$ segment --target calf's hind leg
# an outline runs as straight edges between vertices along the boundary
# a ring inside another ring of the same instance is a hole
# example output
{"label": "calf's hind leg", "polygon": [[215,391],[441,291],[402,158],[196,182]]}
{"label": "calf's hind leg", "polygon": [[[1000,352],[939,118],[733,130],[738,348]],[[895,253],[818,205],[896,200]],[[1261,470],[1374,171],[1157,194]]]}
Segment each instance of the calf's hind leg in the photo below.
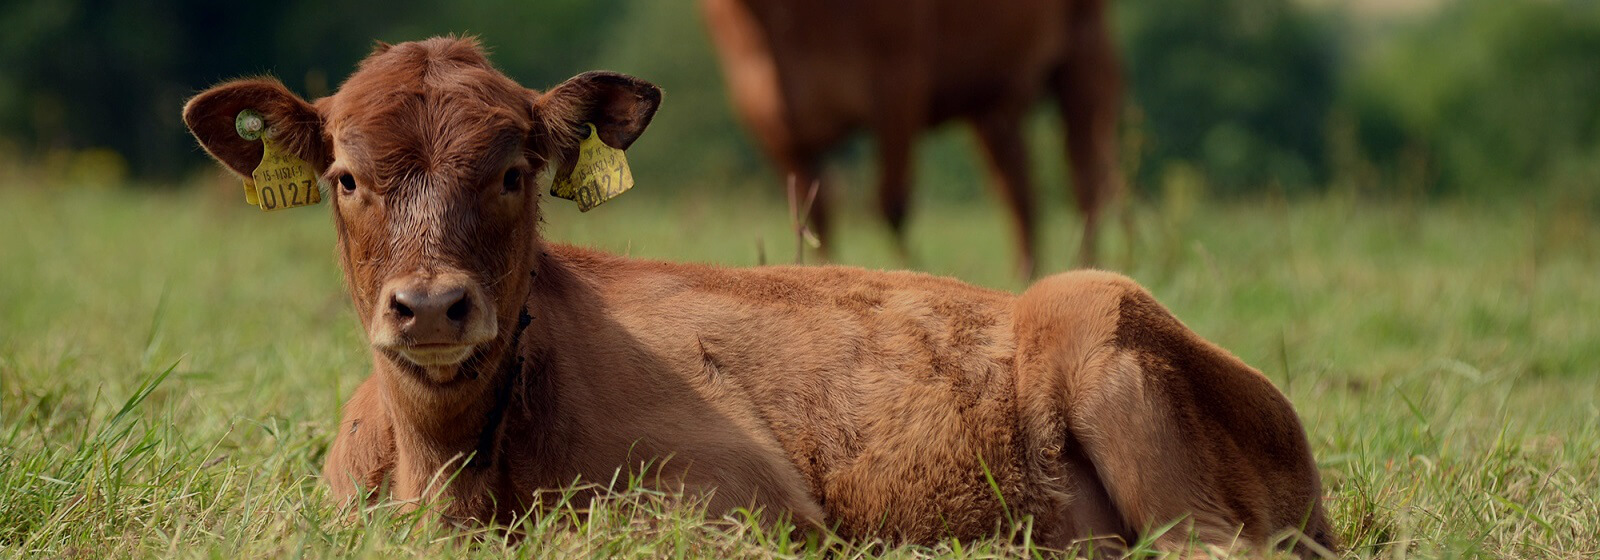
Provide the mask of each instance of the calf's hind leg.
{"label": "calf's hind leg", "polygon": [[[1038,458],[1031,467],[1041,481],[1065,481],[1056,511],[1041,511],[1044,520],[1054,516],[1058,543],[1112,530],[1126,541],[1175,521],[1179,524],[1155,541],[1162,549],[1181,549],[1191,537],[1220,547],[1260,548],[1294,528],[1329,550],[1337,546],[1321,503],[1320,479],[1302,427],[1290,403],[1264,375],[1189,330],[1132,280],[1106,272],[1075,272],[1044,279],[1019,298],[1016,311],[1019,364],[1019,400],[1027,437]],[[1296,551],[1307,556],[1312,551],[1297,544]]]}

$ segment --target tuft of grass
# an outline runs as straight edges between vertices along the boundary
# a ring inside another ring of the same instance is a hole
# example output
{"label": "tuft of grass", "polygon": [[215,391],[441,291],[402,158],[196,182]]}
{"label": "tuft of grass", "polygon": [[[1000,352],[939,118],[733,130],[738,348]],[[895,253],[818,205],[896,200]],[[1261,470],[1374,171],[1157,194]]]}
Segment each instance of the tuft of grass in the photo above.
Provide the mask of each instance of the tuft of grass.
{"label": "tuft of grass", "polygon": [[[588,509],[564,505],[528,514],[519,540],[495,528],[451,529],[388,504],[345,512],[329,506],[317,474],[342,402],[368,372],[367,353],[336,269],[327,209],[264,214],[214,193],[0,189],[0,552],[14,557],[531,557],[614,556],[685,557],[981,558],[1047,555],[1031,545],[1029,519],[1015,519],[993,539],[917,547],[796,537],[783,527],[761,527],[751,511],[708,520],[700,504],[642,489],[636,480],[596,481],[611,489]],[[1135,206],[1126,229],[1109,228],[1105,252],[1197,331],[1265,371],[1298,406],[1323,472],[1330,515],[1352,558],[1464,557],[1585,558],[1600,555],[1600,324],[1600,231],[1591,207],[1535,201],[1513,208],[1454,203],[1387,205],[1332,195],[1325,198],[1224,203],[1189,200]],[[554,200],[548,206],[546,237],[641,257],[751,266],[793,241],[782,202],[752,197],[638,192],[584,215]],[[956,204],[924,202],[915,208],[911,236],[916,267],[1002,289],[1017,290],[1003,212],[985,202]],[[865,214],[846,212],[835,252],[844,264],[900,268],[884,227]],[[1044,269],[1061,270],[1075,257],[1077,219],[1059,207],[1044,216]],[[1154,557],[1157,552],[1137,546],[1130,557]]]}

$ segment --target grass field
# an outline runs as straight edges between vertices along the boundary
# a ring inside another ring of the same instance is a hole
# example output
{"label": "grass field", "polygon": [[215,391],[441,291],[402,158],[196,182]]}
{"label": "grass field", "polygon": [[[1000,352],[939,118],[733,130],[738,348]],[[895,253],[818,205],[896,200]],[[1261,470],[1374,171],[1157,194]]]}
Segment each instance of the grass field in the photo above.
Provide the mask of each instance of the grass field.
{"label": "grass field", "polygon": [[[485,531],[475,540],[380,508],[351,518],[328,506],[317,474],[341,401],[368,372],[366,352],[332,256],[333,235],[325,207],[264,214],[236,201],[234,194],[0,188],[0,549],[10,556],[84,558],[166,556],[249,558],[286,556],[451,557],[650,556],[806,556],[805,549],[745,522],[706,523],[696,511],[643,491],[620,493],[583,520],[570,511],[541,512],[527,521],[529,539],[516,545]],[[1333,196],[1291,201],[1137,204],[1128,229],[1111,232],[1108,263],[1142,281],[1194,329],[1269,374],[1301,411],[1323,473],[1331,514],[1351,557],[1593,558],[1600,551],[1600,208],[1556,201],[1503,205],[1374,203]],[[793,259],[782,206],[760,200],[639,193],[582,216],[566,205],[550,209],[547,237],[640,256],[748,265]],[[919,268],[1005,289],[1017,290],[1001,215],[987,202],[922,205],[915,210],[915,263]],[[899,267],[876,221],[849,215],[840,260],[869,267]],[[1026,554],[1026,549],[1001,539],[920,549],[862,545],[835,552],[835,557],[944,555],[959,557]],[[1047,269],[1061,270],[1076,245],[1074,217],[1057,211],[1048,218]]]}

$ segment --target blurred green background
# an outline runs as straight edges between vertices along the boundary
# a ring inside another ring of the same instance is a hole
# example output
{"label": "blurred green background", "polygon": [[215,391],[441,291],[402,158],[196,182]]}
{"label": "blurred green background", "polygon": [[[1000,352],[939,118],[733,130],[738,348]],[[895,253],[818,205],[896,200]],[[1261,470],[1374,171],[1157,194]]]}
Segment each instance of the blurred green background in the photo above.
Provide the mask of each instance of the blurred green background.
{"label": "blurred green background", "polygon": [[[1128,165],[1134,185],[1145,194],[1180,188],[1217,196],[1344,189],[1371,196],[1517,196],[1536,191],[1589,200],[1600,179],[1600,2],[1581,0],[1117,0],[1117,24],[1131,90],[1125,122]],[[689,0],[460,0],[205,2],[189,0],[9,0],[0,9],[7,32],[0,35],[0,161],[25,183],[166,186],[210,165],[181,127],[177,112],[185,98],[218,81],[243,75],[273,74],[310,99],[332,91],[376,40],[395,42],[454,32],[480,35],[503,70],[530,87],[545,88],[586,69],[604,68],[633,73],[663,86],[669,97],[656,123],[632,155],[641,174],[660,189],[717,191],[766,182],[768,196],[779,197],[778,179],[732,117],[696,3]],[[922,145],[917,185],[924,195],[957,200],[983,195],[983,168],[964,129],[948,126]],[[1065,204],[1056,121],[1043,113],[1032,124],[1036,165],[1050,200]],[[868,145],[856,143],[834,160],[846,192],[867,180]]]}

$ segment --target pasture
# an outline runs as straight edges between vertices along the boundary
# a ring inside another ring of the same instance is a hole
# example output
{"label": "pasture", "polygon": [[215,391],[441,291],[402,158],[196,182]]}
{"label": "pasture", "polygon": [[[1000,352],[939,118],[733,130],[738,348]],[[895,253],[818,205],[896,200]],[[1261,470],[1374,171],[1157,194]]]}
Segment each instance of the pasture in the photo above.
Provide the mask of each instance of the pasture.
{"label": "pasture", "polygon": [[[328,506],[318,472],[342,401],[369,372],[367,351],[334,262],[331,221],[324,206],[265,214],[241,203],[237,183],[220,181],[173,191],[0,186],[0,549],[6,556],[77,558],[168,556],[197,557],[769,557],[818,556],[831,545],[834,558],[1029,555],[1026,519],[993,541],[943,544],[932,549],[794,542],[738,518],[707,522],[694,508],[612,480],[621,490],[585,516],[570,510],[543,511],[525,521],[523,543],[480,529],[472,539],[382,507],[347,515]],[[1132,204],[1127,227],[1109,222],[1103,261],[1139,280],[1195,330],[1268,374],[1298,407],[1322,469],[1330,513],[1351,558],[1586,558],[1600,555],[1600,226],[1600,208],[1586,200],[1412,203],[1330,195],[1210,203],[1182,195]],[[640,257],[746,265],[792,262],[794,246],[781,204],[763,196],[656,191],[642,180],[640,189],[585,215],[565,204],[546,204],[546,237]],[[920,199],[910,227],[916,268],[1016,291],[1004,217],[988,197],[965,203]],[[866,267],[899,267],[884,228],[858,201],[843,206],[839,261]],[[1055,200],[1044,217],[1042,270],[1062,270],[1077,245],[1075,216]]]}

